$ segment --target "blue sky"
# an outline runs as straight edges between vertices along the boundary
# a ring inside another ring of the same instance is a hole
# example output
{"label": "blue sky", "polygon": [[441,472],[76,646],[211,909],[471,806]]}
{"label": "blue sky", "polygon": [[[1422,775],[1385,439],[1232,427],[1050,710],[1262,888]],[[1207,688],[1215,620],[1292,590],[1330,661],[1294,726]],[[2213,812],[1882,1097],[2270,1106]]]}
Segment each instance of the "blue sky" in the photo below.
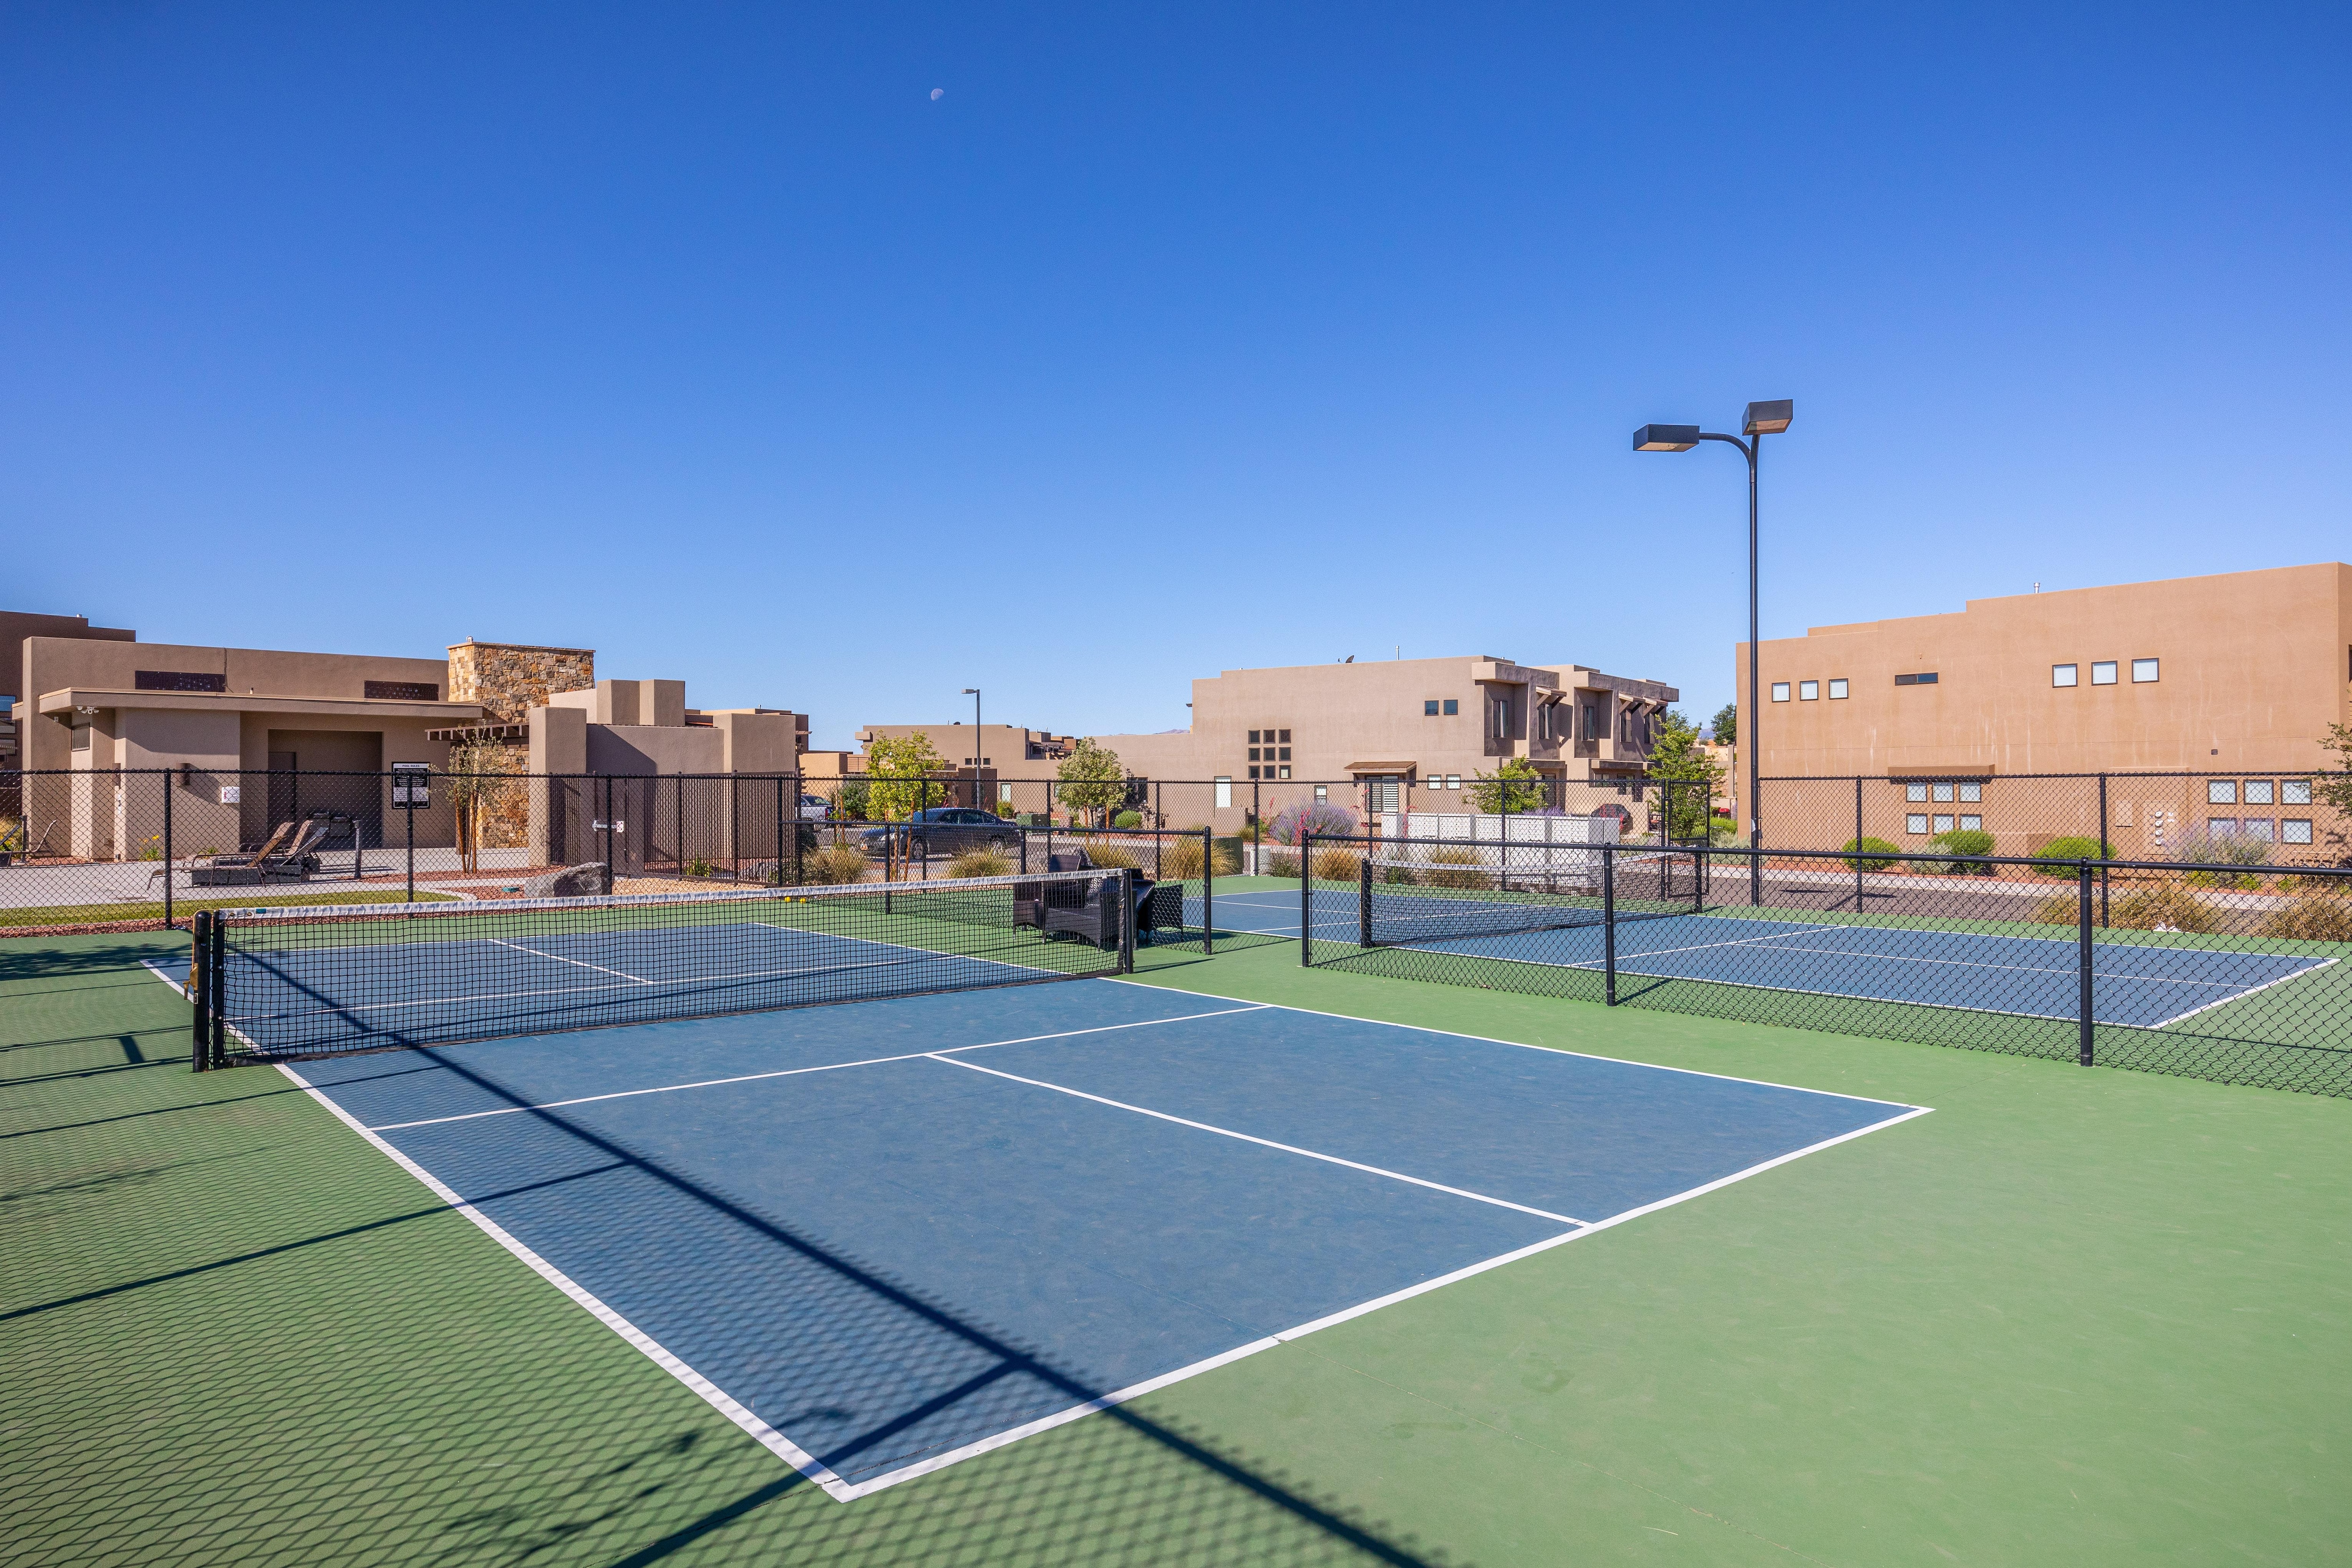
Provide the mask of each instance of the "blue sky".
{"label": "blue sky", "polygon": [[1796,398],[1796,428],[1766,448],[1764,630],[1957,608],[1967,597],[2343,558],[2347,528],[2352,23],[2341,7],[1228,7],[343,6],[15,5],[0,20],[0,505],[8,607],[85,614],[151,638],[431,656],[464,637],[596,647],[601,674],[683,677],[696,703],[799,707],[833,746],[865,721],[953,719],[982,685],[992,719],[1084,732],[1181,727],[1191,678],[1234,667],[1481,651],[1671,680],[1701,716],[1727,698],[1746,592],[1740,464],[1727,448],[1637,458],[1628,433],[1653,418],[1728,427],[1748,398]]}

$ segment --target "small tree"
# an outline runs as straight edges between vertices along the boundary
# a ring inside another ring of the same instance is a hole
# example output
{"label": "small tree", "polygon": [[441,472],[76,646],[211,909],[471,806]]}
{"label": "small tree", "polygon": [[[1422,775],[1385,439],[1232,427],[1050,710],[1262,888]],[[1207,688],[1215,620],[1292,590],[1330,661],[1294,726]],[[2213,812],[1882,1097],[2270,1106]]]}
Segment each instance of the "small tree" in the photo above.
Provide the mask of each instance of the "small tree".
{"label": "small tree", "polygon": [[1669,710],[1663,716],[1647,770],[1653,779],[1660,782],[1666,804],[1663,816],[1669,836],[1685,840],[1709,837],[1713,796],[1724,773],[1719,763],[1700,748],[1698,731],[1678,710]]}
{"label": "small tree", "polygon": [[1123,766],[1115,752],[1100,747],[1088,738],[1080,738],[1070,754],[1059,763],[1060,798],[1070,807],[1094,814],[1097,826],[1103,814],[1125,802],[1126,782]]}
{"label": "small tree", "polygon": [[867,748],[868,803],[877,818],[887,821],[903,819],[929,803],[930,775],[947,769],[948,760],[937,752],[927,731],[917,731],[902,737],[877,737]]}
{"label": "small tree", "polygon": [[2320,744],[2336,753],[2339,766],[2333,774],[2314,779],[2315,798],[2333,810],[2335,821],[2328,830],[2328,840],[2343,858],[2352,860],[2352,855],[2342,854],[2352,849],[2352,725],[2333,722]]}
{"label": "small tree", "polygon": [[1526,814],[1540,809],[1545,802],[1541,775],[1528,758],[1508,758],[1496,773],[1476,773],[1470,789],[1475,809],[1482,813]]}
{"label": "small tree", "polygon": [[467,872],[479,871],[479,853],[489,812],[505,786],[501,775],[512,772],[512,749],[484,742],[465,742],[452,745],[446,766],[445,791],[452,805],[460,868]]}
{"label": "small tree", "polygon": [[1735,701],[1726,703],[1714,717],[1710,724],[1714,742],[1720,745],[1732,745],[1737,743],[1738,719],[1738,707]]}

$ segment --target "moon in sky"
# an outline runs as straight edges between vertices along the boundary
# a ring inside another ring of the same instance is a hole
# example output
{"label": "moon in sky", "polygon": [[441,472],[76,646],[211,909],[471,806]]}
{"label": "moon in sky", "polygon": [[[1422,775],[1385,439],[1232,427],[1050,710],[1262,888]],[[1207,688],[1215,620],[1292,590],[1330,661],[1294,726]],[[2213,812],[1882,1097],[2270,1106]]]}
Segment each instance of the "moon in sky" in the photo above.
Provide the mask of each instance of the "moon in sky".
{"label": "moon in sky", "polygon": [[930,99],[935,101],[942,98],[945,89],[934,87],[929,95]]}

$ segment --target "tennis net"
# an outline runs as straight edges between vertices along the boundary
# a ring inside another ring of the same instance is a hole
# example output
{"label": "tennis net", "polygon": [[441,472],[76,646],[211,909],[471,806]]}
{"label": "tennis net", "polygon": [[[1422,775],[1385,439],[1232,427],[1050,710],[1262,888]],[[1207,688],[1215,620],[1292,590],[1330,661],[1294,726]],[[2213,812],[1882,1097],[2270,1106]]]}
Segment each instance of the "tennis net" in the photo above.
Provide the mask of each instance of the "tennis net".
{"label": "tennis net", "polygon": [[1688,852],[1602,850],[1592,845],[1386,838],[1359,842],[1358,942],[1364,947],[1426,944],[1599,925],[1612,918],[1619,921],[1692,914],[1704,908],[1705,867]]}
{"label": "tennis net", "polygon": [[216,911],[199,915],[192,984],[199,1068],[248,1059],[277,1059],[1002,986],[1128,972],[1133,965],[1134,899],[1128,871],[1100,869],[1015,877],[632,897]]}

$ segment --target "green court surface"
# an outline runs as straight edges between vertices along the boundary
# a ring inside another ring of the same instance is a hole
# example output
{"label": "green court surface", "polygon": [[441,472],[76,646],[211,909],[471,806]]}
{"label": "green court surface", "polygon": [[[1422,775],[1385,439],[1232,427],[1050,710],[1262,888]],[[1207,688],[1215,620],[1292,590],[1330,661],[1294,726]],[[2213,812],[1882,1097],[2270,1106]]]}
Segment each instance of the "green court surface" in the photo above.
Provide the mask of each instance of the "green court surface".
{"label": "green court surface", "polygon": [[268,1068],[188,1072],[185,1005],[137,963],[172,948],[163,934],[0,942],[0,1563],[2323,1563],[2352,1557],[2352,1101],[1301,968],[1288,942],[1167,956],[1140,981],[1924,1105],[1933,1113],[1324,1331],[849,1504],[832,1501]]}

